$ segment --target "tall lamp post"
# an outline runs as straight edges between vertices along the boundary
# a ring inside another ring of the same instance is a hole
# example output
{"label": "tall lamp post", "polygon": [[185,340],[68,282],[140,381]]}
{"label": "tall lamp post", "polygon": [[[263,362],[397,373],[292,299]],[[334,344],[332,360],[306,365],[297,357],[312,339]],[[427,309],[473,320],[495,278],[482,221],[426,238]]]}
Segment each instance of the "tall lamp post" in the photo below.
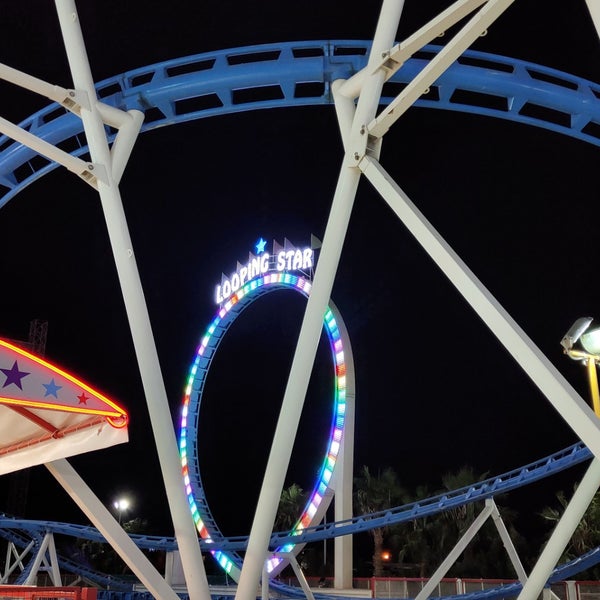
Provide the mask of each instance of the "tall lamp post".
{"label": "tall lamp post", "polygon": [[[587,370],[592,400],[592,406],[596,415],[600,418],[600,392],[596,367],[600,360],[600,326],[590,327],[594,318],[588,317],[583,317],[576,320],[564,337],[561,342],[565,353],[571,358],[585,363]],[[582,349],[576,348],[577,343]]]}
{"label": "tall lamp post", "polygon": [[118,512],[118,523],[121,524],[122,514],[125,511],[129,508],[130,504],[129,500],[125,498],[120,498],[113,503],[113,505]]}

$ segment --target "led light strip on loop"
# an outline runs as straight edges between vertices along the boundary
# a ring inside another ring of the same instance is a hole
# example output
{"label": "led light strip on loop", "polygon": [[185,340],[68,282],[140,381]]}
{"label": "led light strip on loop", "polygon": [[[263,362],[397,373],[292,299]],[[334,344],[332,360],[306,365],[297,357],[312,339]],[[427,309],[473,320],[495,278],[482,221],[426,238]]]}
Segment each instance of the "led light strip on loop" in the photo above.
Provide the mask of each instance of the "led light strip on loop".
{"label": "led light strip on loop", "polygon": [[[206,377],[216,350],[225,332],[240,313],[263,294],[282,289],[292,289],[308,297],[312,286],[309,279],[286,272],[270,272],[247,283],[228,299],[216,314],[202,338],[189,374],[183,402],[180,429],[179,445],[184,483],[191,512],[200,536],[209,542],[223,537],[210,512],[203,489],[199,470],[196,441],[200,403]],[[340,330],[341,318],[334,305],[329,305],[324,318],[324,326],[329,342],[335,370],[333,417],[326,454],[314,487],[302,513],[291,531],[291,535],[320,521],[333,495],[330,484],[344,433],[346,409],[346,364],[344,356],[344,336]],[[234,580],[238,579],[242,560],[236,555],[229,555],[221,551],[212,551],[213,555],[220,565]],[[272,576],[281,570],[288,562],[274,555],[267,563],[267,570]],[[289,544],[277,549],[277,552],[293,552],[295,545]]]}

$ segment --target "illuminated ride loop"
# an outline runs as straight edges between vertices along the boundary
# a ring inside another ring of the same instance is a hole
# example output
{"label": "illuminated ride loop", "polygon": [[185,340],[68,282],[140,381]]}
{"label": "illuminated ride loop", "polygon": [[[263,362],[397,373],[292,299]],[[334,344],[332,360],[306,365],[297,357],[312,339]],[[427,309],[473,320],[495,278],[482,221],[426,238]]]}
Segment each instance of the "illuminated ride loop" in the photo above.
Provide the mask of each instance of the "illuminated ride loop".
{"label": "illuminated ride loop", "polygon": [[[183,478],[194,521],[201,537],[208,542],[221,541],[223,537],[210,511],[203,487],[198,460],[197,434],[202,395],[212,360],[226,332],[247,307],[266,294],[281,290],[293,290],[308,298],[311,288],[310,278],[288,272],[269,271],[247,282],[224,301],[201,339],[194,362],[190,370],[183,403],[179,439]],[[324,317],[324,329],[328,339],[334,366],[333,409],[332,422],[325,457],[312,491],[301,514],[289,535],[296,536],[308,527],[321,521],[331,501],[334,492],[332,479],[338,456],[341,450],[346,422],[347,402],[353,402],[354,392],[354,372],[348,334],[340,314],[335,305],[331,303]],[[242,561],[238,555],[230,555],[221,550],[213,550],[212,554],[221,566],[234,580],[238,579]],[[272,577],[282,570],[288,562],[274,555],[267,562],[267,571]],[[275,550],[283,553],[298,552],[302,546],[288,542]]]}
{"label": "illuminated ride loop", "polygon": [[[145,111],[144,131],[206,117],[265,108],[332,104],[330,85],[336,80],[349,78],[365,66],[371,42],[347,40],[343,41],[315,41],[265,45],[214,52],[168,61],[134,70],[101,82],[96,86],[103,103],[125,110]],[[416,101],[415,106],[452,110],[496,117],[540,127],[600,146],[600,86],[572,75],[522,61],[467,50],[436,81],[427,94]],[[31,149],[3,135],[0,139],[0,208],[21,190],[58,166]],[[74,156],[83,156],[88,152],[81,120],[55,103],[36,113],[20,124],[23,129],[52,144],[64,146]],[[427,46],[406,61],[400,70],[390,79],[390,83],[402,84],[412,80],[439,51],[439,47]],[[382,102],[390,101],[384,90]],[[108,138],[112,141],[115,135],[109,131]]]}

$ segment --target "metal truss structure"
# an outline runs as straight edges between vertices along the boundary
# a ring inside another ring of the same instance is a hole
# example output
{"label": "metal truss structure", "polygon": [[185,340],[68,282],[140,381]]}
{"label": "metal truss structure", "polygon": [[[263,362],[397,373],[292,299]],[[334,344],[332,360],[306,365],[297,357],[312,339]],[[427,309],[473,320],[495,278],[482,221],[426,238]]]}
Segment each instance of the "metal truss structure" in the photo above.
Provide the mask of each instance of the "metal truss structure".
{"label": "metal truss structure", "polygon": [[[435,88],[444,100],[442,81],[471,44],[509,7],[513,0],[459,0],[405,40],[395,43],[404,4],[402,0],[384,0],[375,34],[365,63],[358,70],[339,74],[330,86],[344,147],[344,157],[301,330],[247,546],[236,596],[237,600],[252,600],[256,595],[270,541],[279,498],[287,470],[322,327],[322,318],[330,297],[359,181],[366,178],[475,311],[592,453],[594,458],[564,515],[523,586],[519,599],[532,600],[537,597],[549,578],[563,550],[600,483],[600,424],[594,413],[429,222],[380,164],[381,143],[386,133],[403,114]],[[99,191],[127,311],[190,598],[207,600],[210,594],[194,526],[179,475],[179,459],[165,389],[118,186],[138,132],[142,126],[144,106],[112,106],[99,97],[91,74],[74,0],[54,0],[73,80],[73,90],[56,87],[6,66],[0,66],[1,78],[49,97],[69,111],[72,122],[81,122],[70,135],[85,134],[89,161],[84,150],[68,152],[57,147],[55,140],[37,135],[48,123],[36,122],[28,129],[0,120],[0,131],[21,145],[12,148],[20,157],[1,179],[7,198],[20,187],[17,169],[38,154],[67,168]],[[155,596],[173,599],[177,596],[148,562],[64,458],[46,466]],[[408,77],[405,86],[380,109],[384,88],[409,60],[440,34],[459,23],[464,23],[452,39]],[[596,113],[555,126],[594,137],[587,125],[599,123]],[[170,114],[167,102],[156,97],[155,105],[166,120]],[[294,93],[284,79],[276,84],[285,98]],[[554,106],[558,114],[573,115],[568,106]],[[590,0],[590,12],[598,28],[598,12]],[[20,181],[33,181],[35,171]],[[512,114],[513,103],[509,102],[505,113]],[[42,162],[41,171],[52,167]],[[217,90],[217,100],[225,104]]]}

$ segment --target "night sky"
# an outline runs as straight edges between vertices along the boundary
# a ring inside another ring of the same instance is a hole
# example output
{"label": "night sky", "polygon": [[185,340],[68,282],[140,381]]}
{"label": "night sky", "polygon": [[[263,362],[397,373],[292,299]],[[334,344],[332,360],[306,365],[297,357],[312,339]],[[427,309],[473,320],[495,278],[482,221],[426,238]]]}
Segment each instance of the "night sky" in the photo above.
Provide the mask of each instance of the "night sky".
{"label": "night sky", "polygon": [[[574,434],[426,255],[365,179],[359,190],[332,297],[345,319],[352,343],[357,374],[356,466],[394,467],[408,487],[424,482],[439,488],[441,475],[467,464],[494,475],[532,461],[576,441]],[[187,372],[200,337],[214,315],[213,286],[249,254],[258,238],[305,245],[313,234],[322,237],[343,153],[333,107],[310,107],[224,116],[156,130],[140,137],[123,178],[121,190],[174,420],[178,414]],[[600,288],[597,283],[597,148],[550,132],[478,116],[411,108],[385,137],[381,162],[469,266],[563,374],[587,398],[585,371],[561,354],[560,339],[578,316],[599,314]],[[131,414],[130,444],[72,459],[73,464],[107,505],[122,492],[134,497],[132,515],[147,518],[154,533],[170,534],[169,518],[123,303],[98,196],[76,177],[59,168],[28,188],[0,210],[0,261],[3,283],[0,298],[0,336],[25,339],[32,318],[49,321],[47,357],[124,404]],[[256,303],[231,329],[210,372],[200,428],[203,473],[211,507],[226,534],[247,534],[304,307],[302,297],[282,291]],[[119,2],[112,0],[78,5],[95,80],[159,61],[211,50],[280,41],[372,38],[380,3],[306,1],[292,4],[277,2]],[[583,0],[555,13],[545,3],[521,1],[514,4],[474,49],[531,61],[597,81],[600,77],[600,46]],[[2,6],[0,61],[67,88],[71,85],[53,4],[28,1]],[[308,489],[320,464],[330,420],[329,355],[321,347],[288,479]],[[41,466],[32,470],[26,517],[84,522],[84,517]],[[0,115],[17,123],[49,102],[1,83]],[[407,0],[399,40],[448,5],[444,2]],[[519,497],[525,512],[552,499],[551,486]],[[0,498],[5,497],[9,478],[0,478]],[[552,485],[572,485],[566,477]]]}

